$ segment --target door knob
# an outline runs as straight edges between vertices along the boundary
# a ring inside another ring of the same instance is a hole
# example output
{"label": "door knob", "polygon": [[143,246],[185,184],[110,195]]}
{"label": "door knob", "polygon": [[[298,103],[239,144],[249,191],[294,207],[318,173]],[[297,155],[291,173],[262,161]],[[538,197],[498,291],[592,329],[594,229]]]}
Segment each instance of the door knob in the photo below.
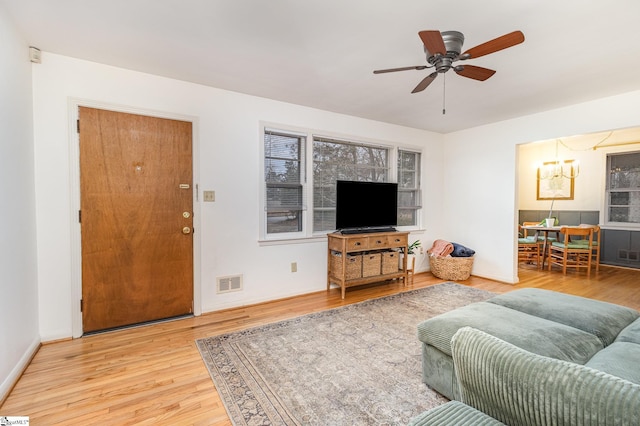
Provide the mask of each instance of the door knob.
{"label": "door knob", "polygon": [[182,215],[183,215],[183,217],[187,219],[190,218],[191,215],[190,212],[186,211],[184,211]]}
{"label": "door knob", "polygon": [[182,233],[186,235],[186,234],[190,234],[191,230],[191,228],[189,227],[183,227],[182,229]]}

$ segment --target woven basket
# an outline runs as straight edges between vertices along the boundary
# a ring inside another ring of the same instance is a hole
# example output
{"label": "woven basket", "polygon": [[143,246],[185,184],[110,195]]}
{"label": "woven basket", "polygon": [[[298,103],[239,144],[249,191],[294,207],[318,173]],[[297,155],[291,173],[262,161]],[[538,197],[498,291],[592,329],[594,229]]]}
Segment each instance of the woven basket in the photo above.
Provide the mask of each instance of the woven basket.
{"label": "woven basket", "polygon": [[[362,278],[362,255],[347,255],[346,257],[347,261],[345,275],[345,279],[349,280],[351,279]],[[342,263],[343,259],[341,253],[332,251],[331,254],[331,269],[335,277],[340,277],[342,273]]]}
{"label": "woven basket", "polygon": [[465,280],[469,278],[473,264],[474,257],[454,257],[448,256],[444,257],[440,256],[429,256],[431,273],[438,278],[448,280]]}
{"label": "woven basket", "polygon": [[362,256],[362,277],[367,277],[380,275],[381,271],[381,253],[367,253]]}
{"label": "woven basket", "polygon": [[382,274],[388,274],[397,273],[399,269],[398,264],[399,264],[398,257],[398,251],[387,251],[382,253]]}

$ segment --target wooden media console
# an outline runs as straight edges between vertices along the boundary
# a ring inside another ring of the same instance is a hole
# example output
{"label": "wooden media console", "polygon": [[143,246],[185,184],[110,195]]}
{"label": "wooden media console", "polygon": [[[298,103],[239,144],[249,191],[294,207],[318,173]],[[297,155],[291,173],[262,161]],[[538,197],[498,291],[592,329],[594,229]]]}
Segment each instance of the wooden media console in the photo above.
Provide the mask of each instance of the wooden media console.
{"label": "wooden media console", "polygon": [[332,282],[340,286],[342,298],[344,300],[346,288],[354,286],[394,279],[403,279],[404,284],[408,283],[407,256],[402,256],[402,265],[398,259],[402,253],[407,253],[408,245],[408,232],[388,232],[353,234],[342,234],[337,232],[328,234],[327,281],[327,290],[329,290]]}

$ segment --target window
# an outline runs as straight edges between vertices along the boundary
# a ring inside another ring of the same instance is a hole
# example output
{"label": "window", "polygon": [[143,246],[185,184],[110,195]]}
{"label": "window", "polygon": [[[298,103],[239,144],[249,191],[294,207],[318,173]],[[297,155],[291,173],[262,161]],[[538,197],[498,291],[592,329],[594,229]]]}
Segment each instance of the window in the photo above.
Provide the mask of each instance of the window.
{"label": "window", "polygon": [[419,226],[419,212],[421,208],[420,170],[421,153],[389,146],[315,135],[311,131],[278,129],[265,127],[263,137],[264,177],[262,200],[263,208],[261,227],[262,237],[275,240],[309,237],[335,230],[336,196],[336,180],[349,180],[371,182],[394,182],[396,177],[398,184],[398,226]]}
{"label": "window", "polygon": [[418,219],[417,214],[421,206],[421,191],[420,184],[421,178],[420,173],[421,153],[399,149],[398,154],[397,176],[398,190],[398,226],[414,226],[418,225]]}
{"label": "window", "polygon": [[640,224],[640,152],[631,152],[633,153],[607,154],[607,166],[608,174],[607,179],[606,202],[607,222],[632,223]]}
{"label": "window", "polygon": [[387,182],[389,178],[389,148],[335,140],[325,138],[315,137],[313,141],[313,232],[330,231],[335,229],[336,185],[336,180],[346,180],[380,182]]}
{"label": "window", "polygon": [[305,178],[305,154],[306,136],[291,134],[264,129],[264,170],[266,190],[265,204],[266,216],[266,234],[298,233],[303,231],[304,190]]}

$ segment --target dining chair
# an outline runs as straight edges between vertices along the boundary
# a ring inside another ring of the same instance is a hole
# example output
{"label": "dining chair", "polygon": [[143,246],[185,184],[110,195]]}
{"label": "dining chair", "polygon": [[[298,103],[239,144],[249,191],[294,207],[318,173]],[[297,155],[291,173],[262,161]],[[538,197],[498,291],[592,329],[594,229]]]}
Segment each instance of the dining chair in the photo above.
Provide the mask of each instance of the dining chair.
{"label": "dining chair", "polygon": [[[593,228],[575,226],[571,227],[563,226],[560,231],[563,236],[563,241],[556,241],[551,243],[549,247],[548,264],[548,270],[551,270],[552,265],[557,265],[562,267],[563,274],[566,274],[567,268],[575,268],[577,272],[582,268],[587,269],[587,276],[590,277],[593,245]],[[579,239],[584,240],[580,242],[574,242]]]}
{"label": "dining chair", "polygon": [[522,262],[531,263],[535,261],[537,268],[540,268],[540,245],[538,241],[535,237],[535,235],[529,236],[527,234],[527,230],[522,228],[519,224],[518,229],[518,263]]}
{"label": "dining chair", "polygon": [[[551,242],[558,240],[559,236],[556,231],[556,237],[549,236],[548,231],[542,235],[538,234],[538,241],[540,254],[540,258],[543,260],[547,257],[548,250],[548,246],[549,246]],[[538,226],[542,224],[539,222],[523,222],[522,227],[530,226]],[[533,236],[537,232],[531,230],[523,229],[524,233],[524,237],[528,237],[530,236],[527,231],[531,231]],[[546,247],[544,243],[545,239],[545,234],[547,237],[547,242]],[[544,260],[542,263],[544,265]]]}
{"label": "dining chair", "polygon": [[[593,255],[592,263],[595,263],[595,268],[597,273],[599,271],[600,249],[600,228],[598,225],[588,224],[580,224],[579,227],[589,228],[593,228],[593,239],[592,243],[593,249],[592,251]],[[587,239],[578,239],[577,242],[585,244],[587,243]]]}

